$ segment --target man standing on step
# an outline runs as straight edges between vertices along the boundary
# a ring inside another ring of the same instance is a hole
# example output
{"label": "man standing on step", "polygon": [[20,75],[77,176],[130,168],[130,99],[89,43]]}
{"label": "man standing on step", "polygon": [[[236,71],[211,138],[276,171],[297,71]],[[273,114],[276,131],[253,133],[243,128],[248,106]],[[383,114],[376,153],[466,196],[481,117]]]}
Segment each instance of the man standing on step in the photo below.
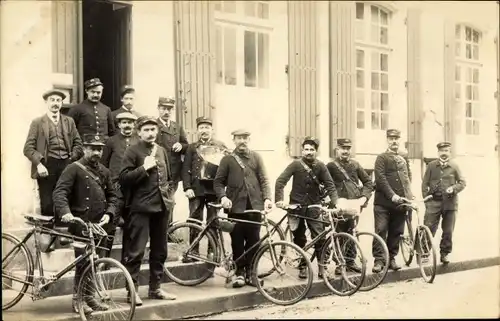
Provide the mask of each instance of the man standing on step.
{"label": "man standing on step", "polygon": [[[405,210],[399,210],[396,206],[402,202],[402,198],[413,199],[413,195],[411,189],[411,171],[408,159],[400,155],[399,151],[401,132],[396,129],[388,129],[386,133],[388,148],[385,152],[377,156],[374,167],[375,181],[374,211],[375,221],[375,232],[385,240],[389,251],[389,268],[393,270],[398,270],[401,268],[397,263],[395,259],[399,251],[399,243],[405,227]],[[375,242],[372,247],[372,253],[376,253]],[[378,269],[377,264],[373,267]]]}
{"label": "man standing on step", "polygon": [[[362,207],[365,207],[369,200],[373,191],[373,183],[371,178],[366,172],[359,162],[351,158],[351,153],[352,143],[351,139],[345,138],[338,138],[336,152],[337,157],[326,165],[335,185],[339,198],[352,199],[359,199]],[[358,223],[352,219],[338,222],[336,231],[352,234],[354,226]],[[348,262],[350,268],[359,274],[362,269],[353,261]],[[350,249],[346,249],[351,257],[356,254],[356,247],[351,247]],[[340,273],[340,268],[336,271]]]}
{"label": "man standing on step", "polygon": [[[324,163],[317,159],[317,151],[319,147],[319,140],[311,137],[306,137],[302,144],[302,155],[301,159],[292,161],[285,169],[276,180],[275,189],[276,207],[283,208],[284,204],[284,189],[291,177],[293,177],[292,188],[290,195],[290,204],[299,204],[305,207],[296,210],[296,214],[314,219],[319,219],[321,210],[314,208],[308,210],[307,205],[320,204],[328,195],[330,199],[330,206],[334,207],[338,198],[334,183]],[[307,241],[305,233],[307,224],[313,239],[324,231],[324,224],[320,222],[294,217],[289,217],[288,222],[293,235],[293,242],[303,249]],[[321,250],[324,243],[324,238],[315,243],[315,251],[317,259],[321,257]],[[299,278],[307,278],[307,273],[304,261],[299,263]],[[321,271],[319,271],[318,277],[323,278]]]}
{"label": "man standing on step", "polygon": [[[217,203],[217,198],[214,189],[213,182],[219,164],[213,164],[204,159],[203,156],[215,156],[220,159],[224,155],[228,149],[225,144],[212,138],[213,134],[213,124],[211,119],[206,117],[198,117],[196,121],[199,140],[188,145],[186,152],[182,170],[183,186],[185,194],[189,201],[189,217],[203,222],[203,212],[206,208],[208,222],[218,211],[214,208],[207,205],[211,202]],[[197,237],[196,230],[190,236],[191,243]],[[183,262],[187,263],[195,260],[186,257]]]}
{"label": "man standing on step", "polygon": [[[111,178],[113,185],[115,188],[118,198],[117,211],[113,223],[107,235],[114,236],[116,232],[116,227],[123,225],[124,219],[127,215],[125,206],[126,200],[121,190],[119,183],[119,176],[121,169],[122,161],[126,148],[137,143],[139,139],[134,130],[137,118],[133,113],[123,112],[116,116],[120,132],[107,140],[103,152],[101,160],[102,164],[110,170]],[[108,242],[102,246],[108,249],[107,255],[110,255],[113,243],[113,239],[105,241]],[[124,247],[122,243],[122,251]]]}
{"label": "man standing on step", "polygon": [[[117,200],[115,190],[111,182],[110,171],[99,162],[104,144],[103,140],[99,135],[87,134],[84,138],[84,154],[83,158],[67,166],[60,178],[53,193],[54,204],[56,213],[63,222],[69,222],[68,232],[76,236],[83,237],[83,227],[77,223],[71,223],[75,216],[93,223],[101,223],[106,230],[109,223],[113,221],[116,210]],[[92,293],[88,293],[86,303],[83,307],[85,313],[108,310],[108,306],[93,299]],[[78,313],[76,296],[80,279],[86,265],[84,261],[76,266],[73,291],[73,312]],[[74,246],[75,258],[84,253],[85,249]]]}
{"label": "man standing on step", "polygon": [[455,224],[456,214],[458,207],[458,194],[465,189],[466,182],[457,164],[450,159],[451,153],[451,143],[447,142],[442,142],[437,145],[439,158],[430,162],[427,166],[422,183],[422,195],[424,198],[429,195],[433,196],[431,200],[426,203],[426,210],[424,218],[424,224],[428,226],[434,236],[436,232],[441,218],[442,218],[442,236],[440,246],[441,262],[445,264],[449,263],[449,255],[452,251],[452,236]]}
{"label": "man standing on step", "polygon": [[112,110],[112,115],[114,122],[116,128],[118,128],[118,122],[117,115],[123,113],[130,113],[138,117],[141,115],[134,109],[135,90],[131,85],[126,85],[122,87],[120,94],[122,105],[121,107],[113,111]]}
{"label": "man standing on step", "polygon": [[80,136],[82,137],[86,134],[97,134],[104,139],[104,141],[115,134],[115,127],[113,118],[111,113],[111,109],[100,101],[101,99],[104,87],[99,78],[92,78],[94,79],[87,80],[84,85],[87,98],[81,103],[70,108],[68,112],[68,116],[72,117],[74,120]]}
{"label": "man standing on step", "polygon": [[[157,137],[157,143],[166,150],[169,158],[173,185],[173,194],[177,191],[179,183],[181,179],[182,163],[182,157],[185,153],[188,145],[186,134],[182,126],[171,119],[172,117],[172,112],[175,107],[175,99],[172,97],[159,97],[158,103],[159,119],[158,117],[159,133]],[[173,207],[171,211],[169,225],[173,219]]]}
{"label": "man standing on step", "polygon": [[[79,159],[83,155],[83,150],[81,138],[74,123],[73,119],[60,113],[62,103],[66,96],[63,92],[56,90],[49,90],[42,95],[48,111],[42,116],[36,118],[31,123],[23,151],[24,155],[31,161],[31,177],[37,180],[39,191],[41,214],[45,216],[54,216],[52,193],[60,176],[67,165]],[[59,223],[56,215],[56,223]]]}
{"label": "man standing on step", "polygon": [[[149,116],[142,116],[137,119],[136,126],[140,141],[125,150],[119,181],[125,195],[130,195],[130,212],[126,217],[124,233],[124,256],[122,260],[125,266],[130,273],[137,289],[138,286],[138,278],[148,239],[150,243],[149,269],[150,275],[148,297],[152,299],[167,300],[175,300],[176,296],[163,291],[160,287],[164,272],[164,265],[167,258],[168,245],[167,240],[167,231],[169,218],[173,204],[173,194],[169,161],[167,151],[155,142],[158,134],[158,124],[156,118]],[[143,304],[136,292],[136,303]]]}
{"label": "man standing on step", "polygon": [[[273,206],[271,199],[271,191],[269,182],[261,156],[248,148],[250,132],[243,130],[237,130],[232,132],[234,143],[236,147],[232,153],[223,157],[221,161],[214,180],[214,190],[223,207],[229,210],[229,217],[250,221],[261,222],[262,218],[260,214],[253,213],[245,215],[244,210],[271,210]],[[231,243],[234,261],[238,258],[247,250],[258,242],[260,238],[260,225],[254,224],[237,222],[231,234]],[[256,247],[237,263],[236,271],[232,286],[236,288],[246,285],[256,286],[257,276],[253,276],[251,263],[258,247]]]}

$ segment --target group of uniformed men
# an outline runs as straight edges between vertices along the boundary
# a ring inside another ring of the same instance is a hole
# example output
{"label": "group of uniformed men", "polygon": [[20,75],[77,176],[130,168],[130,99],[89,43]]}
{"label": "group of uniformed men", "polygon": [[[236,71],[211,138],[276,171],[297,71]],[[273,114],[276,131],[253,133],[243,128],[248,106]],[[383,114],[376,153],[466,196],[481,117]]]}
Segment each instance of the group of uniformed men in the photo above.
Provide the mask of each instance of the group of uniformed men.
{"label": "group of uniformed men", "polygon": [[[244,129],[232,132],[235,148],[231,152],[225,144],[213,138],[212,120],[206,117],[196,119],[198,138],[196,142],[188,143],[184,129],[171,119],[175,99],[161,96],[158,102],[159,117],[141,116],[133,109],[135,92],[132,86],[124,86],[121,92],[122,106],[114,111],[100,101],[104,87],[98,77],[85,82],[86,100],[70,108],[67,116],[61,113],[62,102],[67,96],[59,90],[50,90],[42,95],[48,112],[32,121],[24,148],[24,154],[32,163],[32,178],[37,180],[38,184],[42,215],[54,216],[57,223],[67,223],[69,232],[75,235],[82,235],[82,227],[72,222],[74,216],[104,225],[109,235],[113,236],[119,224],[124,229],[122,259],[137,288],[140,267],[148,240],[150,240],[150,276],[148,297],[154,299],[175,300],[175,296],[164,291],[160,287],[167,250],[167,228],[171,221],[175,202],[173,197],[181,180],[185,194],[189,201],[190,217],[203,220],[203,209],[207,210],[207,220],[215,215],[215,209],[208,206],[208,202],[220,202],[231,216],[254,221],[262,220],[259,215],[242,213],[247,209],[271,210],[273,206],[271,188],[262,158],[258,153],[249,149],[250,133]],[[338,157],[326,165],[316,158],[320,141],[308,136],[302,143],[302,158],[293,161],[277,179],[275,187],[275,202],[277,207],[284,207],[284,187],[293,176],[290,203],[303,205],[318,204],[328,195],[331,207],[336,206],[338,198],[359,199],[366,205],[375,189],[374,212],[376,233],[386,240],[390,254],[390,269],[400,269],[395,260],[399,247],[399,239],[404,230],[404,214],[395,207],[404,198],[412,198],[410,162],[399,151],[400,131],[392,129],[387,131],[388,149],[377,157],[375,164],[375,182],[359,163],[351,158],[352,141],[346,138],[338,139]],[[452,248],[452,235],[457,207],[457,194],[465,188],[465,182],[457,165],[450,160],[450,143],[438,143],[439,159],[428,165],[422,184],[422,196],[433,195],[433,199],[426,207],[425,223],[435,233],[441,216],[443,232],[441,244],[441,261],[446,264]],[[260,225],[237,223],[231,234],[233,257],[237,258],[260,239]],[[322,224],[290,218],[294,242],[302,248],[306,242],[306,223],[313,238],[325,228]],[[237,264],[233,286],[255,285],[250,275],[251,254]],[[217,148],[225,153],[218,167],[210,171],[200,152],[203,148]],[[89,299],[84,308],[86,312],[109,309],[105,304]],[[76,293],[83,266],[77,266],[73,288]],[[338,231],[351,232],[352,221],[337,226]],[[303,216],[316,218],[319,211],[303,209]],[[101,254],[109,257],[113,243],[112,238],[105,246],[107,250]],[[375,262],[374,272],[382,269],[382,262]],[[302,265],[299,269],[299,277],[306,277]],[[359,270],[355,263],[350,261],[352,270]],[[141,306],[142,302],[136,293],[136,303]],[[319,251],[322,245],[320,241],[314,250]],[[75,247],[75,256],[82,250]],[[77,313],[75,301],[72,308]]]}

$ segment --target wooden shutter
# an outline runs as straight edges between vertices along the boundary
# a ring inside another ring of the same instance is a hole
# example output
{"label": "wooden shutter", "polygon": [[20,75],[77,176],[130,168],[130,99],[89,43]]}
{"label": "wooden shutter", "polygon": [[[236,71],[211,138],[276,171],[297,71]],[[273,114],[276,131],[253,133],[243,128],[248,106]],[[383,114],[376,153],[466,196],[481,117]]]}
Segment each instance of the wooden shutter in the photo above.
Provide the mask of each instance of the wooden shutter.
{"label": "wooden shutter", "polygon": [[176,99],[179,103],[177,108],[177,119],[184,127],[190,141],[196,140],[196,118],[202,116],[213,117],[212,104],[215,84],[214,23],[213,19],[214,3],[210,1],[174,1],[174,29],[176,69]]}
{"label": "wooden shutter", "polygon": [[[444,31],[444,100],[444,139],[452,144],[452,146],[456,146],[456,141],[455,137],[457,132],[457,123],[460,119],[461,114],[457,114],[455,107],[456,104],[455,99],[455,70],[456,66],[455,49],[455,23],[446,20]],[[452,153],[454,154],[457,148],[452,148]]]}
{"label": "wooden shutter", "polygon": [[318,19],[317,6],[315,1],[288,1],[289,63],[288,67],[289,95],[289,123],[288,146],[290,156],[295,157],[300,155],[302,141],[307,136],[316,136],[318,132],[317,129],[317,118],[319,113],[318,104],[318,74],[317,70],[318,62],[318,32],[317,23]]}
{"label": "wooden shutter", "polygon": [[332,1],[329,3],[330,37],[330,157],[334,157],[334,149],[336,146],[336,139],[344,137],[352,139],[353,143],[353,153],[355,146],[356,109],[355,102],[355,53],[354,34],[355,2],[348,2]]}
{"label": "wooden shutter", "polygon": [[407,146],[409,158],[416,159],[422,158],[422,126],[423,114],[420,67],[421,69],[421,35],[420,30],[421,12],[417,9],[410,8],[408,11],[406,24],[407,26],[407,74],[407,92],[408,112],[407,116],[408,146]]}

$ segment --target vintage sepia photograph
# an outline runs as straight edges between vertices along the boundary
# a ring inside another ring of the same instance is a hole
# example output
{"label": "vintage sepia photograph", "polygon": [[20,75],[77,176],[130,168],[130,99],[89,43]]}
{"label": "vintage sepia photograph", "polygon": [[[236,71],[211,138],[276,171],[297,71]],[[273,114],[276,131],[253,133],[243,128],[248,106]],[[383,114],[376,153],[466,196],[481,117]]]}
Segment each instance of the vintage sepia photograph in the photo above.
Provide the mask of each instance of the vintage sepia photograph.
{"label": "vintage sepia photograph", "polygon": [[2,319],[8,321],[73,320],[406,319],[500,318],[500,1],[381,1],[49,0],[0,0],[1,215],[2,231]]}

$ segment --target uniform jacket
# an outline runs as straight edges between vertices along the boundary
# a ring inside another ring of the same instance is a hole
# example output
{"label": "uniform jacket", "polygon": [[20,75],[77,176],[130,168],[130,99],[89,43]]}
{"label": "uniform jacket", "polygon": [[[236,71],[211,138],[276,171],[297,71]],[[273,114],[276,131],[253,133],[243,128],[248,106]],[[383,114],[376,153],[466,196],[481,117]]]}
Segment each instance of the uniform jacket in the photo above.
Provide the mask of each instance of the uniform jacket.
{"label": "uniform jacket", "polygon": [[85,134],[98,134],[106,138],[113,136],[115,133],[115,127],[110,108],[101,102],[95,104],[86,99],[81,103],[70,108],[67,115],[74,119],[76,126],[81,137],[84,137]]}
{"label": "uniform jacket", "polygon": [[[47,159],[49,132],[49,126],[51,121],[47,115],[44,115],[33,120],[31,123],[23,151],[23,154],[29,159],[32,164],[31,169],[31,176],[34,180],[38,176],[36,167],[40,163],[42,159]],[[60,119],[64,142],[69,153],[71,161],[77,161],[83,154],[82,141],[72,118],[61,114]]]}
{"label": "uniform jacket", "polygon": [[157,153],[157,163],[159,153],[162,160],[161,168],[157,167],[146,171],[143,166],[145,157],[151,155],[152,147],[142,140],[137,143],[127,148],[122,161],[122,169],[119,178],[119,182],[125,192],[124,195],[130,195],[126,201],[126,206],[129,207],[131,212],[140,213],[155,213],[164,212],[168,207],[171,201],[170,196],[171,190],[171,173],[169,167],[168,157],[167,153],[163,147],[158,146]]}
{"label": "uniform jacket", "polygon": [[133,109],[130,111],[121,106],[121,107],[111,112],[112,118],[114,122],[116,131],[118,131],[118,123],[116,117],[118,114],[122,113],[127,112],[131,113],[136,116],[139,117],[142,115]]}
{"label": "uniform jacket", "polygon": [[[354,183],[358,183],[359,180],[363,185],[361,195],[365,197],[369,200],[374,189],[374,185],[370,176],[366,172],[362,166],[357,161],[353,159],[349,159],[347,162],[337,158],[336,161],[344,170]],[[347,192],[343,183],[346,179],[345,175],[341,171],[333,161],[326,165],[329,172],[333,180],[339,197],[348,199],[350,198]]]}
{"label": "uniform jacket", "polygon": [[219,199],[226,196],[231,200],[232,206],[231,213],[243,213],[247,208],[247,202],[249,199],[253,210],[264,210],[264,200],[268,199],[271,200],[271,191],[269,182],[261,156],[257,153],[253,151],[249,151],[245,156],[235,151],[243,163],[245,167],[243,170],[232,155],[227,155],[222,158],[214,181],[214,188],[216,195]]}
{"label": "uniform jacket", "polygon": [[[184,191],[190,189],[194,190],[195,196],[203,196],[207,194],[215,195],[215,192],[213,188],[213,181],[200,181],[201,171],[203,160],[199,154],[198,155],[197,149],[202,143],[199,141],[189,144],[186,150],[185,156],[182,169],[182,175],[183,187]],[[205,144],[212,146],[219,146],[227,150],[226,144],[216,140],[212,139]]]}
{"label": "uniform jacket", "polygon": [[101,159],[101,163],[110,170],[111,174],[111,178],[113,182],[118,181],[119,176],[122,166],[122,161],[126,148],[137,143],[140,139],[137,135],[133,134],[129,137],[127,137],[120,133],[118,133],[112,137],[107,140],[103,150],[103,154]]}
{"label": "uniform jacket", "polygon": [[402,197],[413,198],[413,195],[411,191],[411,184],[412,174],[410,169],[409,160],[398,154],[388,151],[387,151],[377,156],[374,167],[375,181],[375,191],[374,204],[387,207],[394,207],[397,205],[392,202],[392,197],[396,194]]}
{"label": "uniform jacket", "polygon": [[109,170],[99,163],[97,168],[91,167],[88,161],[82,158],[79,162],[85,166],[90,171],[99,178],[99,183],[94,179],[84,170],[75,163],[68,165],[61,175],[53,192],[53,198],[56,215],[60,217],[67,213],[71,213],[75,216],[82,218],[85,221],[98,222],[104,214],[109,214],[112,220],[116,212],[117,204],[117,199],[116,192],[111,181]]}
{"label": "uniform jacket", "polygon": [[[159,127],[159,133],[157,137],[157,143],[161,146],[166,150],[169,157],[170,165],[172,173],[172,179],[175,181],[181,181],[182,162],[181,155],[185,154],[188,144],[186,133],[181,125],[173,121],[170,122],[170,126],[168,127],[165,126],[160,119],[158,119]],[[182,146],[181,152],[172,152],[172,146],[178,141]]]}
{"label": "uniform jacket", "polygon": [[[427,204],[437,202],[441,203],[435,205],[442,205],[445,210],[458,210],[458,195],[456,195],[465,189],[466,182],[458,166],[455,162],[449,161],[445,166],[441,166],[440,160],[434,160],[429,163],[426,169],[422,182],[422,197],[425,197],[429,195],[433,195],[433,200]],[[445,192],[448,187],[453,187],[454,193],[450,196]]]}
{"label": "uniform jacket", "polygon": [[[290,195],[290,203],[305,205],[318,204],[322,201],[322,196],[318,185],[315,181],[302,165],[300,160],[295,160],[289,164],[277,179],[275,185],[275,202],[284,201],[284,189],[291,177],[293,177],[292,188]],[[304,161],[311,169],[318,180],[324,187],[330,197],[332,203],[336,204],[338,197],[334,183],[324,163],[316,159],[311,163],[307,161]]]}

